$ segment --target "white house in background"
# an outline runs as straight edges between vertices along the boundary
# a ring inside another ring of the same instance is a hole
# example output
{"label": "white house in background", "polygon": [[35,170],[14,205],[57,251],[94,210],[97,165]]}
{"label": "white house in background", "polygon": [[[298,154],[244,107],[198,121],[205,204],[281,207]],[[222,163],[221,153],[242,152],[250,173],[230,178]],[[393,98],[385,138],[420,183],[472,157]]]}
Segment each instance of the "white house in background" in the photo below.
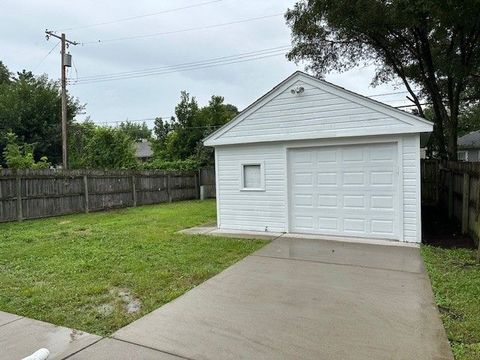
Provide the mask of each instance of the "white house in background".
{"label": "white house in background", "polygon": [[388,239],[406,242],[421,242],[420,141],[420,133],[431,132],[434,126],[430,122],[301,72],[296,72],[247,108],[230,122],[206,138],[205,145],[215,147],[218,228],[225,229],[314,234],[345,237],[355,237]]}

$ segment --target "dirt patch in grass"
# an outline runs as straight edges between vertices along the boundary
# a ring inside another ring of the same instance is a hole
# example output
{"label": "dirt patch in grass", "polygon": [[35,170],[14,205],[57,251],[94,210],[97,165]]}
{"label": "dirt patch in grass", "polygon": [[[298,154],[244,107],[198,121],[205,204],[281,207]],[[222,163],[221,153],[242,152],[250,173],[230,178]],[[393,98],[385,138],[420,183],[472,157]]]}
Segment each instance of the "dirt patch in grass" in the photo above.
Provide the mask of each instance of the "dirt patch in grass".
{"label": "dirt patch in grass", "polygon": [[422,209],[422,242],[425,244],[447,248],[466,248],[471,249],[475,248],[475,242],[467,235],[461,234],[459,225],[453,220],[449,219],[447,210],[440,207],[424,206]]}

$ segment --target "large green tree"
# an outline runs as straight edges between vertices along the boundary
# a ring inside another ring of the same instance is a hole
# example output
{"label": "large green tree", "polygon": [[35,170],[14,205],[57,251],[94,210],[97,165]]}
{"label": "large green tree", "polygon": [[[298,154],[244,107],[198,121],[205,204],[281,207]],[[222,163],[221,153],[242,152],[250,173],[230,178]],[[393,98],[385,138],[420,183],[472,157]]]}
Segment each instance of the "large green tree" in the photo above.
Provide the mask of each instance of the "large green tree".
{"label": "large green tree", "polygon": [[[6,134],[12,131],[17,137],[19,143],[32,145],[34,159],[38,160],[43,156],[47,156],[53,165],[61,162],[61,102],[58,82],[50,81],[46,75],[40,76],[34,76],[31,72],[23,71],[13,76],[4,65],[0,62],[0,154],[6,146]],[[67,110],[68,122],[71,123],[74,117],[82,108],[77,100],[69,96]]]}
{"label": "large green tree", "polygon": [[154,148],[156,157],[161,159],[170,161],[179,160],[195,160],[201,165],[211,165],[213,162],[213,153],[212,149],[205,148],[202,143],[202,139],[221,126],[229,121],[238,114],[238,110],[234,105],[224,103],[224,98],[220,96],[212,96],[207,106],[199,107],[195,97],[191,97],[187,92],[182,92],[179,104],[175,108],[175,116],[169,121],[165,121],[160,118],[156,119],[155,124],[154,132],[156,139]]}
{"label": "large green tree", "polygon": [[333,70],[344,71],[363,64],[375,64],[377,71],[372,83],[397,82],[405,86],[420,115],[425,116],[422,103],[430,103],[434,116],[437,150],[440,156],[456,159],[458,123],[462,106],[467,102],[479,98],[480,54],[480,0],[447,0],[302,0],[286,13],[287,24],[291,27],[293,47],[288,55],[289,59],[297,61],[305,60],[309,62],[308,68],[320,75]]}
{"label": "large green tree", "polygon": [[139,123],[132,122],[128,120],[119,124],[119,129],[124,132],[129,136],[135,141],[139,141],[143,139],[147,139],[148,140],[152,138],[152,130],[148,128],[147,124],[145,122]]}
{"label": "large green tree", "polygon": [[109,127],[96,125],[89,121],[82,123],[75,123],[70,126],[69,139],[69,154],[70,168],[105,169],[129,169],[136,168],[138,164],[135,156],[134,141],[131,136],[119,127]]}

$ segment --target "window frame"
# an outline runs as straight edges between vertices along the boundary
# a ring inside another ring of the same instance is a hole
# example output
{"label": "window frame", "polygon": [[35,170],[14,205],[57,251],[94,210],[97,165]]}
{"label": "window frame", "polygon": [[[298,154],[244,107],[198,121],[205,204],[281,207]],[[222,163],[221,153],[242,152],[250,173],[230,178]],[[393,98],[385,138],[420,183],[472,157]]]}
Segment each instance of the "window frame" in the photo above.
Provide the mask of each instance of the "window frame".
{"label": "window frame", "polygon": [[459,159],[459,161],[462,161],[467,162],[468,160],[468,150],[457,150],[457,158],[460,158],[460,153],[463,153],[464,154],[463,159]]}
{"label": "window frame", "polygon": [[[266,191],[265,186],[265,169],[264,162],[262,161],[253,161],[251,162],[241,162],[240,165],[240,191],[245,192],[262,192]],[[256,188],[249,188],[245,187],[245,166],[260,166],[260,187]]]}

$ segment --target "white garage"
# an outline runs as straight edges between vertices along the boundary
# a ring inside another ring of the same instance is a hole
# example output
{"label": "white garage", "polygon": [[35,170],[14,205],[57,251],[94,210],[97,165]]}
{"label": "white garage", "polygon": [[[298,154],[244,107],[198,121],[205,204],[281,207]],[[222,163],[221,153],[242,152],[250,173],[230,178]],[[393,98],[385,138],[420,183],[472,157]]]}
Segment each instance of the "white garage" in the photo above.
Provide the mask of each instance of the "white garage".
{"label": "white garage", "polygon": [[217,224],[220,229],[296,233],[358,238],[375,238],[409,242],[421,242],[420,155],[420,133],[432,132],[432,124],[423,119],[354,93],[301,72],[296,72],[250,106],[230,122],[205,139],[205,145],[215,147],[217,186]]}

